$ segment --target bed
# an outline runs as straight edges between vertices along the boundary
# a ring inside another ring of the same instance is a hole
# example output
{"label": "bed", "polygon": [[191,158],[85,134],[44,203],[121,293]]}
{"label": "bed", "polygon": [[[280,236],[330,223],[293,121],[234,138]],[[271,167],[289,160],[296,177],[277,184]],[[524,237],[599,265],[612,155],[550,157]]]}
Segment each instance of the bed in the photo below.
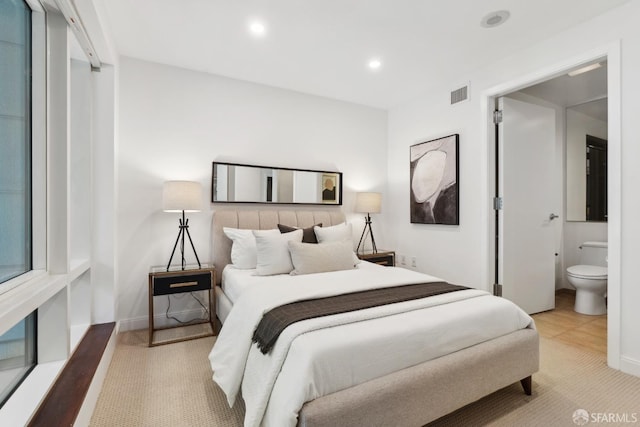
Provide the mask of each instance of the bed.
{"label": "bed", "polygon": [[216,298],[217,314],[224,325],[210,356],[214,379],[225,392],[230,406],[241,392],[246,406],[245,425],[296,425],[303,426],[376,425],[421,426],[512,383],[521,382],[526,393],[531,394],[531,376],[539,367],[538,335],[530,317],[506,300],[472,289],[350,313],[299,322],[286,328],[269,355],[262,354],[250,336],[265,311],[281,302],[281,289],[287,289],[284,303],[310,297],[322,297],[346,288],[358,290],[360,285],[385,287],[395,283],[403,285],[439,279],[404,269],[383,267],[363,262],[353,270],[295,276],[255,276],[249,271],[235,271],[231,263],[231,241],[223,233],[223,227],[258,230],[275,229],[279,223],[302,228],[321,223],[326,227],[344,223],[345,217],[341,211],[333,210],[293,211],[219,210],[214,213],[212,223],[212,252],[217,274]]}

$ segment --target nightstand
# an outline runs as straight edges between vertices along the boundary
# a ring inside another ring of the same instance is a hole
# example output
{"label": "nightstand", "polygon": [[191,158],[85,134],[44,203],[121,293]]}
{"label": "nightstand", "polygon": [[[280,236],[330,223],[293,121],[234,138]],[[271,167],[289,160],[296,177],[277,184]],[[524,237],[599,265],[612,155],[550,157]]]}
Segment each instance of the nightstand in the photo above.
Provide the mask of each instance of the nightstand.
{"label": "nightstand", "polygon": [[[149,282],[149,347],[215,335],[215,325],[216,313],[214,284],[215,280],[215,268],[203,263],[201,269],[196,266],[188,266],[183,270],[179,267],[172,267],[168,272],[165,266],[151,267],[148,278]],[[185,324],[161,328],[156,328],[154,324],[154,297],[168,295],[192,292],[195,291],[208,291],[209,309],[209,318]],[[175,328],[186,328],[168,339],[155,340],[156,331]],[[184,332],[188,328],[195,328],[194,325],[206,325],[200,330],[190,334]],[[211,328],[209,332],[208,327],[207,322]]]}
{"label": "nightstand", "polygon": [[367,253],[357,253],[358,258],[362,260],[374,263],[385,266],[395,266],[395,251],[385,251],[383,250],[376,253],[369,252]]}

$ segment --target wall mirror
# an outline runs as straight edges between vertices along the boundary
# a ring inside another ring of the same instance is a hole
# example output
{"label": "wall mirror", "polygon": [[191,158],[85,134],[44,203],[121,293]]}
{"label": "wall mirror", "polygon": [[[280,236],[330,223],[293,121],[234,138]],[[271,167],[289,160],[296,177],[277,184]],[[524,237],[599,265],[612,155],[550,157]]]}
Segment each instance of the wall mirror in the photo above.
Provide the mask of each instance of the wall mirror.
{"label": "wall mirror", "polygon": [[566,179],[567,221],[574,221],[603,222],[607,221],[607,97],[566,108]]}
{"label": "wall mirror", "polygon": [[258,203],[281,204],[309,204],[342,205],[342,172],[294,169],[219,162],[213,162],[212,183],[212,203]]}

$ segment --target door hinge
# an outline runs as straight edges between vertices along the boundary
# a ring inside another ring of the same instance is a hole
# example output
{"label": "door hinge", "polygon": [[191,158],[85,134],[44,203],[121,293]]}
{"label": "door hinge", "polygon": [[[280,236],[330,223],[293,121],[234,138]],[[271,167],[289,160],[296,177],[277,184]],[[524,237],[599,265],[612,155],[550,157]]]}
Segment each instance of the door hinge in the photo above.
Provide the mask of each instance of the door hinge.
{"label": "door hinge", "polygon": [[493,206],[494,210],[502,210],[503,208],[503,198],[501,197],[494,197],[493,202]]}
{"label": "door hinge", "polygon": [[496,296],[502,296],[502,285],[497,283],[493,285],[493,294]]}
{"label": "door hinge", "polygon": [[502,122],[503,118],[503,114],[502,110],[495,110],[493,113],[493,120],[494,124],[498,124]]}

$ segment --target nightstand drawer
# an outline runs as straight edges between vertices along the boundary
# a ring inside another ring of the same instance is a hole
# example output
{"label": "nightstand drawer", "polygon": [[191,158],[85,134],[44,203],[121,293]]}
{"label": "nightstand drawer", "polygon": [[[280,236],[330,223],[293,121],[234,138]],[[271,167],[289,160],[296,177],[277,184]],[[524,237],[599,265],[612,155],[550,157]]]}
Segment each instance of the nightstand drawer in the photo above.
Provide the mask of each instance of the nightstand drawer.
{"label": "nightstand drawer", "polygon": [[374,263],[385,266],[394,266],[394,257],[391,255],[383,255],[385,256],[373,257],[369,257],[365,259],[367,260],[365,261]]}
{"label": "nightstand drawer", "polygon": [[153,294],[154,296],[195,291],[206,290],[211,289],[212,283],[211,273],[200,273],[198,274],[184,274],[155,277],[153,280]]}
{"label": "nightstand drawer", "polygon": [[395,251],[380,251],[376,253],[358,253],[357,256],[362,260],[369,262],[374,263],[385,266],[395,266]]}

